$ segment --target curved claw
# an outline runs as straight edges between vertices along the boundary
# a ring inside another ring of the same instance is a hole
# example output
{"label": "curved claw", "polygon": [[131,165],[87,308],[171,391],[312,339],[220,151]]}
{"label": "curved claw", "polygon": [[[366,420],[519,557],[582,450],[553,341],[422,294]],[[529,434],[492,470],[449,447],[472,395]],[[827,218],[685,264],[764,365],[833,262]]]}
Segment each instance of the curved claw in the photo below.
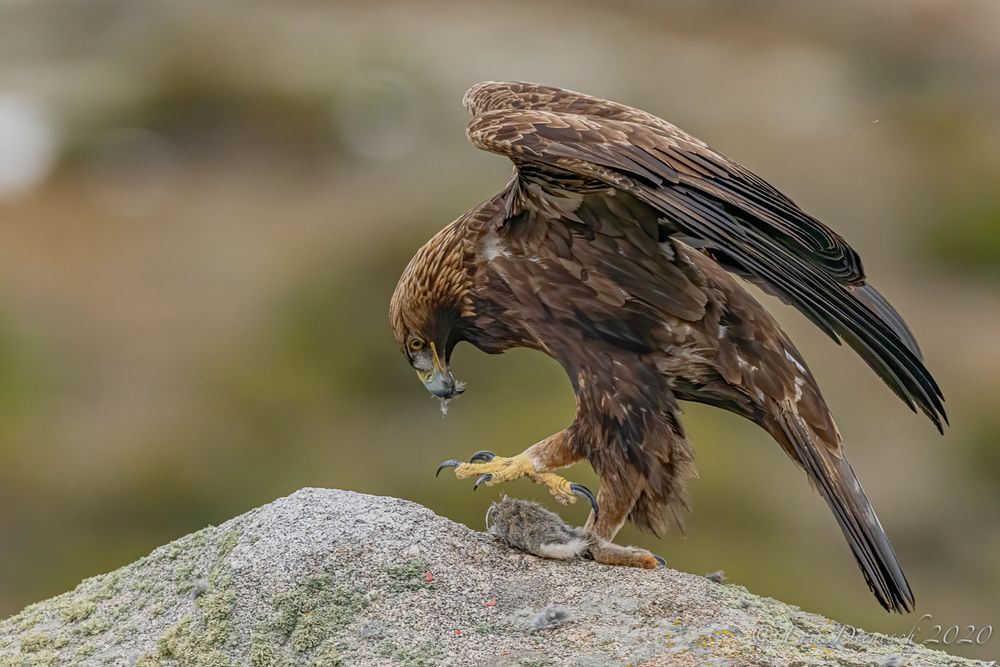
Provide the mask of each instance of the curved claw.
{"label": "curved claw", "polygon": [[487,482],[491,480],[493,476],[491,473],[487,473],[480,476],[476,481],[474,485],[473,492],[478,488],[481,483]]}
{"label": "curved claw", "polygon": [[441,463],[437,469],[435,476],[436,478],[442,470],[449,467],[456,468],[464,463],[464,462],[454,459],[450,459]]}
{"label": "curved claw", "polygon": [[577,483],[571,483],[570,488],[573,493],[581,496],[587,500],[591,506],[594,514],[594,520],[596,521],[599,517],[599,509],[597,500],[593,493],[586,487]]}
{"label": "curved claw", "polygon": [[497,456],[493,452],[486,450],[480,450],[475,453],[470,457],[469,461],[470,463],[485,462],[489,462]]}
{"label": "curved claw", "polygon": [[652,554],[655,560],[656,560],[660,567],[664,567],[664,569],[667,565],[665,559],[660,556],[656,553]]}

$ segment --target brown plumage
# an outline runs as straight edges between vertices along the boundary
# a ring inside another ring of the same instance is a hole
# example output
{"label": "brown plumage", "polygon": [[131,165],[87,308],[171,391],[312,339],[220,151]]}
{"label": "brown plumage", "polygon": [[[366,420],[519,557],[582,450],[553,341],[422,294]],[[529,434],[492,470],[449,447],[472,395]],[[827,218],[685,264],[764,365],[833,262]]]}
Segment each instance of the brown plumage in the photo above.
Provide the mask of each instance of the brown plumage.
{"label": "brown plumage", "polygon": [[489,484],[525,475],[545,485],[563,502],[573,496],[551,470],[586,458],[600,475],[599,514],[592,514],[586,530],[610,541],[626,519],[654,532],[679,519],[687,507],[685,484],[693,473],[693,457],[680,421],[679,400],[710,404],[744,416],[766,429],[805,471],[833,511],[873,592],[887,610],[911,610],[914,598],[893,551],[845,455],[838,429],[804,360],[773,318],[731,275],[740,275],[797,308],[836,341],[845,340],[912,409],[920,408],[940,430],[946,420],[941,395],[906,324],[885,299],[866,282],[859,256],[845,241],[759,177],[661,119],[623,105],[569,91],[526,83],[484,83],[471,88],[463,101],[473,116],[467,135],[477,147],[511,158],[515,176],[503,190],[445,228],[420,249],[404,272],[391,302],[391,320],[397,341],[430,390],[446,400],[462,392],[447,364],[454,345],[463,340],[491,354],[521,346],[545,352],[564,366],[578,397],[575,423],[511,459],[477,457],[473,463],[454,464],[459,478],[483,474]]}

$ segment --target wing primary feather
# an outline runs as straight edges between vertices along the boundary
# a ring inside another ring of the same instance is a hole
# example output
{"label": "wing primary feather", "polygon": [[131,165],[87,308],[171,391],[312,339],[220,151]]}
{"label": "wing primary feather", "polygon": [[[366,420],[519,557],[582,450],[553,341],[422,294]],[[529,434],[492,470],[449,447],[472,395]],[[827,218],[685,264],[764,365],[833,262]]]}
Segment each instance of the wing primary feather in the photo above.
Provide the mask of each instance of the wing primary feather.
{"label": "wing primary feather", "polygon": [[853,291],[857,298],[891,326],[893,330],[917,358],[923,360],[923,354],[915,337],[902,317],[885,297],[870,284],[865,284],[854,289]]}

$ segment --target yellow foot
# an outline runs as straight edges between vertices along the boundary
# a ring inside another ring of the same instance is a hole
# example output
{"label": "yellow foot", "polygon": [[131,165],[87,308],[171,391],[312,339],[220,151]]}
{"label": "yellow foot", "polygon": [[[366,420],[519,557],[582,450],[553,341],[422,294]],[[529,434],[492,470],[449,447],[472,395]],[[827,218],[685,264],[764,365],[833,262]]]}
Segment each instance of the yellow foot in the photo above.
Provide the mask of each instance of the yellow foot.
{"label": "yellow foot", "polygon": [[474,486],[474,490],[481,484],[492,486],[524,477],[547,488],[557,501],[563,504],[574,503],[577,495],[586,498],[592,507],[596,519],[598,515],[598,505],[595,496],[585,486],[571,482],[554,473],[546,471],[537,471],[529,456],[525,452],[512,457],[500,457],[488,451],[480,451],[473,455],[468,463],[453,459],[445,460],[438,468],[436,476],[445,468],[450,467],[455,468],[455,476],[459,479],[477,478]]}

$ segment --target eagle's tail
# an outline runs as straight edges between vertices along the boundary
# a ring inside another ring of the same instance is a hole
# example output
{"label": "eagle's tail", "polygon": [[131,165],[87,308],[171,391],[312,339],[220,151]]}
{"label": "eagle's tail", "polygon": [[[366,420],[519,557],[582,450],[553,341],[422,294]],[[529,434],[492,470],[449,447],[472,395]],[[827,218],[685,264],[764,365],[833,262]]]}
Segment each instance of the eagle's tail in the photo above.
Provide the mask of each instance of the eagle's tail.
{"label": "eagle's tail", "polygon": [[872,591],[884,608],[889,611],[902,612],[913,611],[914,596],[898,562],[894,551],[842,448],[830,448],[806,423],[790,405],[780,404],[775,411],[772,432],[805,469],[810,479],[831,508]]}

